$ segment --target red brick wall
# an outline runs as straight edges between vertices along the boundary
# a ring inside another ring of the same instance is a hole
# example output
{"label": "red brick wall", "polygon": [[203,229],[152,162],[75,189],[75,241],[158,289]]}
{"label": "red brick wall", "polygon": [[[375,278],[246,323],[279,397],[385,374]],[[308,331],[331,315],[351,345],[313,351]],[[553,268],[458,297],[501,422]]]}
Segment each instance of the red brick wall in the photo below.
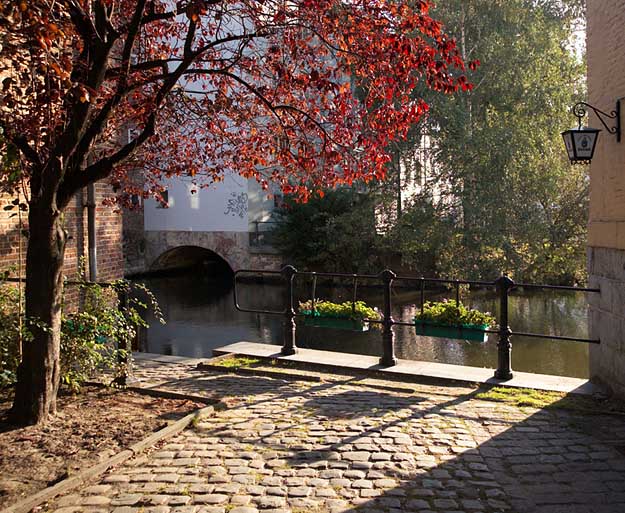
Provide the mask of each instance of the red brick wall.
{"label": "red brick wall", "polygon": [[[116,208],[102,205],[103,200],[111,194],[110,186],[99,182],[96,186],[96,229],[98,276],[98,281],[108,281],[123,277],[124,272],[122,246],[122,223],[121,214]],[[76,279],[82,256],[85,260],[85,265],[88,270],[88,249],[86,191],[82,191],[72,200],[65,211],[65,226],[68,233],[64,268],[67,279]],[[19,217],[11,215],[18,210],[3,210],[15,198],[0,194],[0,271],[12,269],[11,276],[24,276],[26,248],[28,241],[26,234],[20,234]],[[77,297],[76,287],[68,287],[66,294],[66,301],[74,301]],[[22,212],[22,230],[28,230],[27,212]],[[22,243],[22,260],[20,266],[19,253],[19,244],[20,238]]]}
{"label": "red brick wall", "polygon": [[123,277],[124,273],[124,263],[122,245],[122,216],[121,209],[109,206],[102,205],[102,200],[110,195],[110,189],[108,185],[103,183],[97,183],[96,188],[96,235],[97,247],[98,281],[108,281],[117,279]]}

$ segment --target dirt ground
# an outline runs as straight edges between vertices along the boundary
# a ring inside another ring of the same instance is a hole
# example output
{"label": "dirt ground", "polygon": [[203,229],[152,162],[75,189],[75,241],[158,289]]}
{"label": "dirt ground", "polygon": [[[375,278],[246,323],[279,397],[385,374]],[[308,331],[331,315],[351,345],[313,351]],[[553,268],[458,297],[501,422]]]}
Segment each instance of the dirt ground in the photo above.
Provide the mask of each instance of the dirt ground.
{"label": "dirt ground", "polygon": [[59,399],[59,414],[45,426],[17,428],[7,422],[7,413],[11,405],[10,398],[6,391],[0,391],[0,509],[8,506],[86,468],[98,463],[162,428],[168,423],[206,405],[193,401],[153,397],[122,390],[94,387],[84,387],[80,395],[63,394]]}

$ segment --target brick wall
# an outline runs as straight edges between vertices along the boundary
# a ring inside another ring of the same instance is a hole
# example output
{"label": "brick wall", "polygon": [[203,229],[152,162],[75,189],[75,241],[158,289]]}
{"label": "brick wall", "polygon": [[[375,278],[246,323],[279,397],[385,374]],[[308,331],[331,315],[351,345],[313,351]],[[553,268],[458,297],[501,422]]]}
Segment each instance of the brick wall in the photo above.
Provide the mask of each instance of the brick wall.
{"label": "brick wall", "polygon": [[108,281],[117,279],[123,277],[124,273],[124,263],[122,245],[122,214],[120,209],[109,206],[103,206],[102,201],[111,194],[109,186],[104,183],[97,183],[96,188],[96,230],[98,273],[98,280],[103,281]]}
{"label": "brick wall", "polygon": [[[590,375],[593,380],[602,382],[619,395],[625,397],[625,132],[620,143],[604,130],[601,134],[590,170],[591,184],[588,241],[588,264],[590,285],[601,287],[601,295],[589,294],[590,308],[589,320],[591,336],[600,338],[602,344],[590,348]],[[618,98],[625,97],[625,0],[587,0],[587,50],[589,103],[604,111],[612,111]],[[602,128],[595,115],[591,115],[588,125]],[[625,100],[620,105],[625,112]]]}
{"label": "brick wall", "polygon": [[[625,97],[625,2],[621,0],[588,0],[587,52],[589,103],[604,111],[609,112],[615,108],[616,100]],[[591,167],[590,215],[589,226],[589,244],[594,247],[616,248],[625,250],[625,132],[619,144],[615,137],[602,130]],[[595,115],[591,113],[589,125],[599,128],[603,128]],[[625,100],[620,105],[625,112]]]}
{"label": "brick wall", "polygon": [[123,217],[123,250],[125,270],[125,274],[128,275],[145,272],[148,268],[145,260],[146,244],[144,226],[144,214],[142,204],[137,209],[131,210],[124,210]]}
{"label": "brick wall", "polygon": [[[102,205],[103,200],[111,194],[108,184],[100,183],[96,185],[96,229],[98,276],[99,281],[113,280],[123,276],[122,232],[121,214],[113,207]],[[19,216],[11,216],[16,210],[7,211],[3,208],[16,198],[3,195],[0,199],[0,272],[12,268],[12,276],[25,275],[25,258],[28,241],[27,234],[27,212],[23,212],[21,230]],[[84,190],[72,200],[65,211],[65,225],[68,235],[65,258],[64,271],[67,279],[75,279],[78,274],[82,256],[88,269],[88,259],[87,213],[86,208],[87,194]],[[78,297],[76,287],[68,287],[66,294],[66,302],[75,304]],[[22,245],[22,258],[20,262],[20,240]]]}

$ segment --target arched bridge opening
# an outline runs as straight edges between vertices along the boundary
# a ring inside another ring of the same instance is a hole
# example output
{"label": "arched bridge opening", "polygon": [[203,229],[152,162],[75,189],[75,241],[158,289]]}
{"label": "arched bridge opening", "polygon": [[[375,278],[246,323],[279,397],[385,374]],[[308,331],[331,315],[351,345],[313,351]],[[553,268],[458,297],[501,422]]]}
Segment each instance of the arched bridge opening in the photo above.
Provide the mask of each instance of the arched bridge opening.
{"label": "arched bridge opening", "polygon": [[152,264],[150,268],[150,272],[157,272],[165,274],[186,273],[196,273],[200,276],[222,280],[231,280],[234,272],[232,268],[226,260],[217,253],[209,249],[197,246],[179,246],[168,250],[161,254]]}

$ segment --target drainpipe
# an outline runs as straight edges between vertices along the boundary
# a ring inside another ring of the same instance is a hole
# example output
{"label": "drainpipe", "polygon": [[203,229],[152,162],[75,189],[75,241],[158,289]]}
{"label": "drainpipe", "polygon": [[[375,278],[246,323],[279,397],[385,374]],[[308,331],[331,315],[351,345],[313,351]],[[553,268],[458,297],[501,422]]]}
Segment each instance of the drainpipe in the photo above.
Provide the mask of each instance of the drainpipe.
{"label": "drainpipe", "polygon": [[95,184],[92,183],[87,186],[87,205],[88,227],[88,249],[89,271],[89,278],[92,282],[97,281],[97,257],[96,236],[95,213],[96,215]]}

